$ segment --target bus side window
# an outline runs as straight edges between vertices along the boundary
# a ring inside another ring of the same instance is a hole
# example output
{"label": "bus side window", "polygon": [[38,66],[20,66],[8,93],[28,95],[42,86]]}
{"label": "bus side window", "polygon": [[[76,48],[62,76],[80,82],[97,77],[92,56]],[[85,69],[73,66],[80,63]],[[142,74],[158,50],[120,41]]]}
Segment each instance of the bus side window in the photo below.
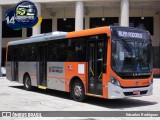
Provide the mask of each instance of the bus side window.
{"label": "bus side window", "polygon": [[58,60],[61,61],[66,61],[66,54],[65,45],[66,44],[63,43],[59,44],[59,49],[58,47],[57,54],[59,50],[60,52],[58,55]]}
{"label": "bus side window", "polygon": [[59,40],[49,43],[48,50],[48,60],[51,61],[66,61],[66,40],[64,39],[60,40]]}
{"label": "bus side window", "polygon": [[74,61],[75,56],[74,47],[75,46],[71,46],[67,48],[67,61]]}
{"label": "bus side window", "polygon": [[51,61],[56,61],[57,60],[56,57],[57,59],[56,55],[57,51],[56,53],[56,47],[53,45],[49,45],[48,48],[48,60]]}
{"label": "bus side window", "polygon": [[19,52],[20,52],[18,47],[16,46],[12,49],[14,49],[13,54],[14,58],[13,56],[14,61],[18,61],[19,59]]}
{"label": "bus side window", "polygon": [[81,38],[76,38],[76,41],[73,37],[73,39],[68,39],[67,54],[67,61],[73,61],[78,62],[82,61],[82,62],[86,60],[86,42],[85,38],[79,37]]}
{"label": "bus side window", "polygon": [[81,43],[80,42],[77,46],[76,44],[76,61],[85,61],[86,59],[86,48],[85,44]]}
{"label": "bus side window", "polygon": [[37,60],[36,47],[34,46],[27,46],[26,49],[26,59],[29,61],[36,61]]}
{"label": "bus side window", "polygon": [[26,59],[26,53],[25,46],[20,46],[22,47],[19,47],[20,52],[19,53],[19,60],[21,61],[25,61]]}

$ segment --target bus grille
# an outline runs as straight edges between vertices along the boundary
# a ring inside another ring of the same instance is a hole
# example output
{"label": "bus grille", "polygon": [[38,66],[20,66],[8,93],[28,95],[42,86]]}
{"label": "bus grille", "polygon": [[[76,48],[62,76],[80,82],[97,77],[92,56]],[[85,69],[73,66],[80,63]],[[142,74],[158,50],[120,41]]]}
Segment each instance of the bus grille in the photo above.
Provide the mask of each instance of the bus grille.
{"label": "bus grille", "polygon": [[[136,95],[132,93],[134,92],[124,92],[124,95],[127,96]],[[149,91],[147,90],[144,91],[140,91],[140,95],[141,95],[145,94]]]}

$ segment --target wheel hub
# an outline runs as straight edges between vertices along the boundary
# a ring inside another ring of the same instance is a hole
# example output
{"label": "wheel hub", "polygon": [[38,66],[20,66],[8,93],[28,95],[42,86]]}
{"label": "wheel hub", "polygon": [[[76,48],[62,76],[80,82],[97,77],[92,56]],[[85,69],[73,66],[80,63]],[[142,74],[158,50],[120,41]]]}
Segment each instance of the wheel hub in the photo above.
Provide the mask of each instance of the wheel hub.
{"label": "wheel hub", "polygon": [[75,86],[74,91],[75,96],[80,97],[82,93],[82,89],[81,86]]}

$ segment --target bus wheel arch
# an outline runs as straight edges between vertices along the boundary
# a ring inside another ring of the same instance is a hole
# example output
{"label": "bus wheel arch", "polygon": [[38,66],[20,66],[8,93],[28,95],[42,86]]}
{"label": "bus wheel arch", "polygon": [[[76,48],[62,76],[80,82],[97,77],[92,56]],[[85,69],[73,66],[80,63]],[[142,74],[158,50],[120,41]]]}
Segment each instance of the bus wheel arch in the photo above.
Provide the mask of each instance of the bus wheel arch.
{"label": "bus wheel arch", "polygon": [[26,72],[23,77],[23,80],[24,88],[29,91],[33,89],[32,88],[31,79],[29,73]]}
{"label": "bus wheel arch", "polygon": [[76,76],[72,78],[69,85],[70,90],[70,94],[71,98],[75,100],[76,101],[80,102],[85,100],[86,96],[85,95],[85,89],[84,85],[82,81],[79,77]]}

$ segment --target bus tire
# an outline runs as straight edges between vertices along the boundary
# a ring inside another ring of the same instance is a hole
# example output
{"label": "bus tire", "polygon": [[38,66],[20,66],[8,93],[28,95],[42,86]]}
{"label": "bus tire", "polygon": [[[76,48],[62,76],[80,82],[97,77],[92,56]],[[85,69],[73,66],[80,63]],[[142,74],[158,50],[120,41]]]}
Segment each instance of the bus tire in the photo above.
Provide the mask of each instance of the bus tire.
{"label": "bus tire", "polygon": [[85,100],[85,94],[84,87],[82,83],[83,82],[81,82],[78,80],[77,80],[74,82],[73,83],[71,86],[71,97],[76,101],[81,102]]}
{"label": "bus tire", "polygon": [[32,90],[31,80],[29,75],[26,75],[24,78],[24,88],[28,91]]}

